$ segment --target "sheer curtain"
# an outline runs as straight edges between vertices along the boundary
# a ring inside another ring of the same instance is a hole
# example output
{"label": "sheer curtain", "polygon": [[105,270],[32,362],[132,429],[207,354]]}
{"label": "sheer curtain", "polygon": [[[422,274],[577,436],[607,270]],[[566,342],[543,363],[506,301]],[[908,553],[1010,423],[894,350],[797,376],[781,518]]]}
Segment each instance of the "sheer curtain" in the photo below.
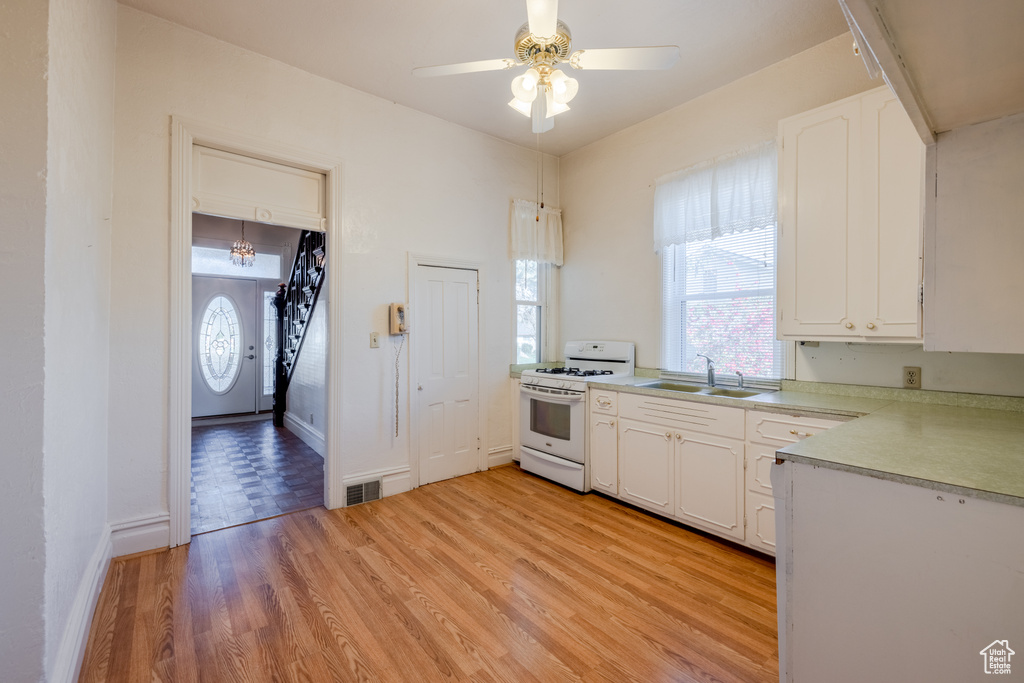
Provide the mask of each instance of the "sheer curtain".
{"label": "sheer curtain", "polygon": [[563,250],[561,210],[548,208],[539,209],[535,202],[523,199],[513,199],[511,209],[509,235],[509,253],[512,260],[532,260],[538,262],[541,286],[541,324],[542,336],[541,361],[552,361],[558,358],[558,334],[559,269],[563,262]]}
{"label": "sheer curtain", "polygon": [[665,246],[712,239],[775,224],[777,212],[777,153],[775,142],[766,142],[736,154],[712,160],[658,179],[655,193],[654,250],[659,253]]}

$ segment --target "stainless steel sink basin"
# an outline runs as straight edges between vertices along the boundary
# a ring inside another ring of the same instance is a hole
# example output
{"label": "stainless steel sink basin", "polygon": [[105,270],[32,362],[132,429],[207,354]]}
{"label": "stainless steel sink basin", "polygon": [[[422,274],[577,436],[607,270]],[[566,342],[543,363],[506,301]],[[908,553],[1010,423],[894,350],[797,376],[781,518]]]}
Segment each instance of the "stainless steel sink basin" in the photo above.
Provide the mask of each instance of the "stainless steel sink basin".
{"label": "stainless steel sink basin", "polygon": [[675,382],[657,380],[655,381],[639,384],[637,386],[646,388],[695,393],[700,392],[705,388],[699,385],[694,385]]}
{"label": "stainless steel sink basin", "polygon": [[760,395],[768,392],[763,390],[743,389],[720,387],[709,387],[701,385],[661,380],[656,380],[635,385],[639,387],[679,392],[696,393],[713,396],[718,396],[734,398],[745,398]]}
{"label": "stainless steel sink basin", "polygon": [[709,395],[730,397],[735,398],[744,398],[758,395],[764,392],[754,390],[738,389],[729,389],[716,387],[714,388],[704,388],[701,392]]}

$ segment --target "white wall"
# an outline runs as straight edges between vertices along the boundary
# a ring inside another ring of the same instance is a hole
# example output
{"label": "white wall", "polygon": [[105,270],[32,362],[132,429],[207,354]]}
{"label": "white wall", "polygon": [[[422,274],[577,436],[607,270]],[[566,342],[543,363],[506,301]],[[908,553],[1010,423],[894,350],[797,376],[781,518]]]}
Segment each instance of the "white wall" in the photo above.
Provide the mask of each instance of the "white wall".
{"label": "white wall", "polygon": [[4,582],[0,594],[0,659],[5,679],[35,682],[43,677],[44,647],[44,526],[43,501],[44,273],[40,262],[45,246],[47,142],[47,3],[0,3],[0,26],[6,27],[0,45],[0,81],[4,95],[0,99],[0,148],[4,151],[0,168],[0,289],[0,323],[3,352],[0,356],[0,444],[0,459],[4,463],[0,481],[0,572]]}
{"label": "white wall", "polygon": [[[294,366],[288,388],[287,401],[286,426],[309,446],[322,456],[326,455],[327,388],[326,383],[327,371],[328,339],[327,313],[329,306],[329,286],[330,266],[328,266],[321,291],[306,328],[301,349]],[[391,397],[391,410],[380,407],[385,416],[393,413],[393,393]],[[387,377],[381,376],[381,383],[388,382]],[[382,367],[381,371],[386,374],[389,367]],[[393,377],[388,385],[393,389]],[[295,426],[291,421],[299,423]]]}
{"label": "white wall", "polygon": [[[341,159],[343,263],[332,265],[332,275],[343,278],[345,334],[342,340],[345,388],[340,413],[329,416],[331,427],[343,430],[345,446],[344,476],[409,465],[407,343],[402,360],[402,431],[396,440],[391,421],[380,416],[380,406],[393,402],[393,357],[386,348],[369,349],[369,331],[384,331],[384,305],[407,298],[407,251],[443,255],[482,262],[481,326],[484,363],[481,403],[488,416],[485,448],[511,444],[508,365],[511,360],[511,270],[507,255],[507,230],[510,198],[534,195],[536,154],[379,99],[120,5],[118,9],[118,41],[115,116],[115,186],[111,337],[116,361],[111,367],[111,521],[132,521],[167,512],[167,442],[169,254],[169,122],[173,114]],[[552,168],[548,199],[557,205],[557,168]]]}
{"label": "white wall", "polygon": [[[660,365],[661,301],[661,262],[653,250],[653,200],[655,180],[660,176],[777,136],[778,120],[880,85],[868,79],[861,58],[852,54],[850,34],[845,34],[651,119],[567,155],[560,162],[566,263],[562,272],[562,338],[625,339],[637,343],[637,366],[655,368]],[[902,365],[922,366],[923,388],[989,393],[1020,394],[1024,376],[1024,356],[924,353],[919,346],[864,347],[822,343],[820,347],[797,349],[796,379],[900,387]]]}
{"label": "white wall", "polygon": [[112,0],[50,0],[48,93],[49,97],[45,279],[44,487],[46,538],[45,602],[47,679],[64,680],[76,672],[98,592],[97,582],[105,575],[110,553],[107,519],[108,397],[112,150],[116,3]]}

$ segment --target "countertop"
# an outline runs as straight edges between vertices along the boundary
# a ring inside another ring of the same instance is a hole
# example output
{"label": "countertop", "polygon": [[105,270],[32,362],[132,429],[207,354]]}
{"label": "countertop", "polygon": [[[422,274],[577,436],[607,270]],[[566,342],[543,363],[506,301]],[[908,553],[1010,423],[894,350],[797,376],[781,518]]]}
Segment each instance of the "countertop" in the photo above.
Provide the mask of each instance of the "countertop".
{"label": "countertop", "polygon": [[651,377],[632,377],[589,382],[591,387],[774,412],[849,419],[846,423],[781,449],[776,454],[782,460],[830,468],[966,496],[1024,507],[1024,414],[1020,398],[830,385],[819,391],[794,390],[813,386],[807,383],[785,382],[782,390],[746,398],[719,397],[654,389],[637,385],[652,381]]}

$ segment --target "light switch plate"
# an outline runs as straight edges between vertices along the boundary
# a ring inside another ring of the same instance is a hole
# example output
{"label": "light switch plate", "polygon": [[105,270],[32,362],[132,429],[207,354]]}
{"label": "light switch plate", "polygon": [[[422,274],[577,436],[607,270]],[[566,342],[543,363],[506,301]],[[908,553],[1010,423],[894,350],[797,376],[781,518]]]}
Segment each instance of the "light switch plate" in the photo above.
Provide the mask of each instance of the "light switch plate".
{"label": "light switch plate", "polygon": [[370,348],[379,348],[380,344],[380,336],[378,332],[370,332]]}

